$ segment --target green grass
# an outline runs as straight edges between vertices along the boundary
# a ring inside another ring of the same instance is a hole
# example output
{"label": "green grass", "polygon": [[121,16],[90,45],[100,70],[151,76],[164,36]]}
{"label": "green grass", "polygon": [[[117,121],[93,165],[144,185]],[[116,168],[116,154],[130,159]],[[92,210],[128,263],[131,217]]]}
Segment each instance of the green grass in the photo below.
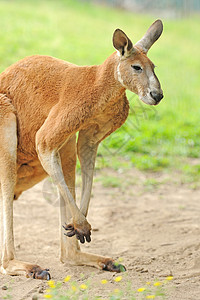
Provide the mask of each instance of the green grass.
{"label": "green grass", "polygon": [[[139,169],[158,171],[175,167],[197,178],[200,174],[200,165],[198,164],[193,171],[188,171],[190,167],[190,159],[186,163],[185,159],[199,158],[200,154],[200,90],[199,86],[200,76],[200,61],[199,57],[200,41],[199,29],[200,25],[200,16],[194,16],[190,19],[164,20],[164,32],[162,36],[149,52],[149,56],[157,67],[156,72],[162,84],[165,97],[156,109],[139,102],[136,96],[128,93],[130,99],[131,111],[128,119],[124,126],[103,142],[99,151],[107,161],[108,166],[112,156],[123,156]],[[118,27],[124,30],[135,43],[141,37],[148,27],[157,18],[146,15],[142,15],[103,7],[76,0],[43,1],[35,0],[19,0],[17,1],[0,1],[1,16],[0,21],[0,71],[4,70],[9,65],[26,56],[34,54],[47,54],[82,65],[100,64],[113,52],[112,39],[113,31]]]}
{"label": "green grass", "polygon": [[[146,282],[143,287],[136,288],[128,278],[127,274],[124,274],[124,276],[117,276],[112,278],[114,279],[107,281],[109,280],[104,279],[99,282],[95,282],[96,287],[100,284],[104,286],[104,295],[106,291],[107,293],[106,297],[99,296],[94,294],[93,289],[94,291],[94,284],[91,283],[92,275],[86,282],[84,279],[84,273],[81,278],[77,281],[72,281],[71,276],[67,276],[63,281],[57,282],[50,280],[48,283],[48,287],[44,296],[45,299],[60,300],[74,300],[78,299],[89,300],[115,300],[126,299],[133,300],[156,299],[166,299],[166,297],[168,290],[171,286],[170,282],[173,278],[172,276],[168,276],[165,280],[161,281],[150,282]],[[80,282],[81,279],[82,285]],[[107,288],[109,285],[109,289]]]}

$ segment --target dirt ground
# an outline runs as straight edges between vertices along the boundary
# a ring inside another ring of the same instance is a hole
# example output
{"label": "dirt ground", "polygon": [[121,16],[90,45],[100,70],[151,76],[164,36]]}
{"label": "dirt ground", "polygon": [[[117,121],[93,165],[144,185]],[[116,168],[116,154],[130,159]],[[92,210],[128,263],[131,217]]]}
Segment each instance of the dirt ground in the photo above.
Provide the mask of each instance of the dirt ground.
{"label": "dirt ground", "polygon": [[[63,265],[59,261],[58,206],[55,200],[56,196],[48,195],[51,191],[50,183],[47,179],[23,194],[15,203],[14,220],[16,253],[18,258],[27,261],[38,264],[45,268],[49,268],[52,278],[56,281],[61,280],[70,274],[73,279],[81,283],[90,278],[92,288],[89,299],[98,296],[105,298],[116,288],[125,291],[122,299],[130,299],[126,296],[127,282],[131,282],[131,288],[135,290],[144,286],[148,281],[152,282],[163,281],[167,276],[171,275],[175,278],[164,286],[166,299],[175,300],[200,300],[200,189],[192,189],[186,184],[181,184],[180,174],[157,174],[143,173],[134,169],[116,172],[107,168],[96,173],[88,219],[93,228],[92,237],[92,242],[83,246],[87,251],[113,257],[114,259],[123,258],[123,263],[128,271],[122,274],[122,279],[119,283],[115,282],[116,274],[102,271],[87,266],[73,266],[68,263]],[[43,291],[48,284],[44,281],[29,279],[22,276],[14,277],[0,275],[0,300],[11,295],[13,300],[32,299],[35,294],[37,299],[44,299]],[[114,187],[104,187],[101,180],[104,175],[120,179],[120,183]],[[108,279],[108,284],[101,284],[101,279]],[[143,299],[139,292],[136,299]],[[3,290],[2,286],[7,286],[9,290]],[[76,190],[80,195],[80,186]],[[84,274],[84,278],[80,279],[80,274]]]}

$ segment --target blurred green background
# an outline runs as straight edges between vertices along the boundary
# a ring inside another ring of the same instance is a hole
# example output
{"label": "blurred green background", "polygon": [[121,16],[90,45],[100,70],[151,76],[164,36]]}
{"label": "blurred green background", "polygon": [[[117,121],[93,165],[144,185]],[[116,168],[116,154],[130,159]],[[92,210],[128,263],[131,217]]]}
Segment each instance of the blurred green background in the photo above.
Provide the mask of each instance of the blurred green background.
{"label": "blurred green background", "polygon": [[114,50],[112,44],[112,34],[116,28],[121,28],[132,39],[133,43],[137,42],[155,19],[160,18],[164,21],[164,31],[161,37],[147,54],[157,67],[156,73],[161,82],[165,97],[158,106],[154,108],[141,103],[136,96],[128,92],[131,108],[129,117],[125,124],[102,143],[98,153],[98,166],[123,167],[136,167],[143,170],[158,171],[169,171],[175,168],[178,172],[188,174],[191,181],[198,180],[200,173],[200,165],[199,161],[200,153],[200,38],[200,14],[192,14],[188,17],[163,17],[162,11],[150,14],[134,12],[86,1],[70,0],[60,0],[56,1],[46,0],[15,0],[11,1],[0,1],[0,71],[23,57],[35,54],[49,55],[81,65],[101,64]]}

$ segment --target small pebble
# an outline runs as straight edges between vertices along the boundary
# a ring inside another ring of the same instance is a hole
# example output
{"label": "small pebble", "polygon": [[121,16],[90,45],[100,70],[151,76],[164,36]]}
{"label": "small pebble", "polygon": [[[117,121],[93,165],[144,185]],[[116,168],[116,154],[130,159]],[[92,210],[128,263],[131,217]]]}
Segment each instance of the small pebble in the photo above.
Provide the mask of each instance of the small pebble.
{"label": "small pebble", "polygon": [[7,290],[9,288],[6,286],[2,286],[2,290]]}
{"label": "small pebble", "polygon": [[44,287],[40,287],[38,291],[40,294],[44,293]]}
{"label": "small pebble", "polygon": [[160,269],[156,269],[155,272],[158,273],[162,271]]}
{"label": "small pebble", "polygon": [[138,266],[136,266],[135,269],[138,273],[139,272],[143,270],[143,268]]}
{"label": "small pebble", "polygon": [[147,273],[148,271],[148,269],[145,269],[145,268],[141,270],[141,273]]}
{"label": "small pebble", "polygon": [[161,271],[159,275],[160,277],[164,277],[173,276],[172,271],[170,270],[164,270],[166,271]]}
{"label": "small pebble", "polygon": [[134,269],[136,270],[136,272],[144,273],[148,272],[148,269],[147,269],[143,267],[136,266]]}

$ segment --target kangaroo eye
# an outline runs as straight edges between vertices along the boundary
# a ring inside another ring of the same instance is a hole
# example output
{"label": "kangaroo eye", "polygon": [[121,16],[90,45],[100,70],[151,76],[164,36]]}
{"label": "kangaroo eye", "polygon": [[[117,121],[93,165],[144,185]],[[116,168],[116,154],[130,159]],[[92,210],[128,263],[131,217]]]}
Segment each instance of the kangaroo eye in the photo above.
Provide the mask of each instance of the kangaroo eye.
{"label": "kangaroo eye", "polygon": [[137,71],[142,71],[142,68],[138,65],[131,65],[132,68]]}

